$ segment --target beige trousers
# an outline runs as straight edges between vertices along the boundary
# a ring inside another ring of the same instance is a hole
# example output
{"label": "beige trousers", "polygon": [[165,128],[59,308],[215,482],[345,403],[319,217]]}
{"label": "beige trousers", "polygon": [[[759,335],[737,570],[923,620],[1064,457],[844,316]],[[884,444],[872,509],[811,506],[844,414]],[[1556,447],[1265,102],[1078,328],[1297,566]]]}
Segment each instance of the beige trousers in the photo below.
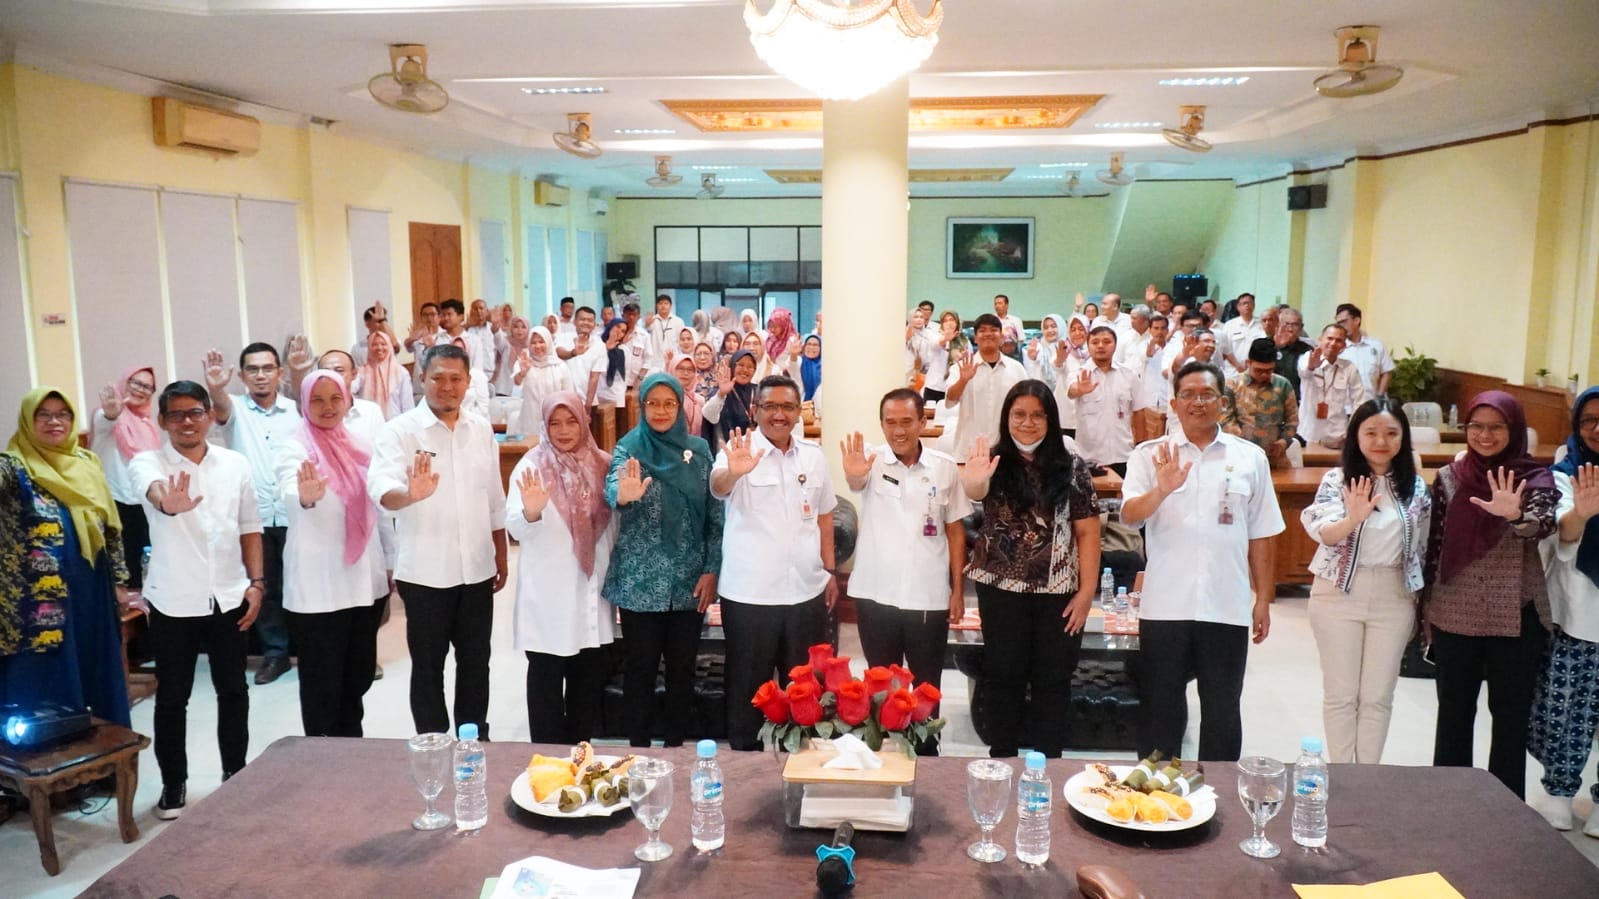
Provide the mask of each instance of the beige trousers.
{"label": "beige trousers", "polygon": [[1379,764],[1389,728],[1394,694],[1404,650],[1414,631],[1416,620],[1413,594],[1406,587],[1402,568],[1359,568],[1349,594],[1341,593],[1331,581],[1317,576],[1309,599],[1309,621],[1318,649],[1323,674],[1325,743],[1331,763]]}

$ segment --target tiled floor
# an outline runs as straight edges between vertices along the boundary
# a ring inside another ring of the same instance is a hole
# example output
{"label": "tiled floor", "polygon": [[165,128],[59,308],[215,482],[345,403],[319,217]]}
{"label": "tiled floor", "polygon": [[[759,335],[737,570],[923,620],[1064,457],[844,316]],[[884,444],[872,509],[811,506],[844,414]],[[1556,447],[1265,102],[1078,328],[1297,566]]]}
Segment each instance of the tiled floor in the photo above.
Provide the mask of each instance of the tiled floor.
{"label": "tiled floor", "polygon": [[[1272,637],[1252,651],[1244,696],[1245,752],[1293,758],[1301,735],[1321,733],[1319,668],[1306,617],[1303,593],[1284,595],[1274,608]],[[89,815],[61,811],[54,820],[63,873],[52,879],[41,868],[28,816],[21,815],[0,826],[0,892],[5,897],[71,897],[163,828],[151,811],[160,789],[153,757],[145,754],[135,806],[141,837],[133,845],[122,844],[117,836],[115,808],[108,805]],[[407,702],[408,664],[401,613],[380,632],[379,653],[387,677],[375,683],[367,698],[366,733],[372,737],[406,738],[413,734]],[[490,719],[500,740],[527,740],[524,696],[525,657],[511,649],[510,594],[502,594],[497,602]],[[1435,702],[1430,681],[1400,679],[1385,763],[1422,766],[1430,762]],[[278,738],[300,734],[296,673],[291,672],[272,685],[251,688],[251,757]],[[218,785],[221,774],[214,743],[215,701],[202,671],[190,707],[190,803],[199,802]],[[974,756],[986,754],[971,727],[965,678],[953,671],[945,673],[945,711],[951,720],[944,739],[944,754]],[[1578,828],[1564,836],[1599,866],[1599,840],[1583,836]],[[134,727],[150,734],[154,704],[149,700],[133,709]],[[1487,712],[1484,698],[1477,728],[1477,759],[1487,758]],[[853,626],[844,627],[841,651],[858,659],[861,654]],[[1536,790],[1537,764],[1529,762],[1529,785]],[[1585,797],[1578,802],[1578,813],[1587,814],[1592,806]],[[1191,728],[1184,745],[1191,752],[1197,735]],[[1198,722],[1197,698],[1191,695],[1192,722]],[[1336,818],[1338,805],[1335,797],[1330,810]]]}

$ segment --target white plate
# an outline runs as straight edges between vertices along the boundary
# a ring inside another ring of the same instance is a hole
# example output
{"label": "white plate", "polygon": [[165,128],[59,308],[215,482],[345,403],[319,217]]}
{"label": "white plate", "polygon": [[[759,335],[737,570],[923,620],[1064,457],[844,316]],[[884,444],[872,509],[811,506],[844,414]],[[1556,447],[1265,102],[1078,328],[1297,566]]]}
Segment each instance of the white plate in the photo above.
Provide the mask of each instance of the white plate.
{"label": "white plate", "polygon": [[[509,795],[519,807],[538,815],[555,818],[609,817],[622,810],[629,809],[630,805],[626,798],[609,807],[603,806],[591,798],[573,812],[563,812],[558,808],[556,797],[559,791],[543,802],[536,801],[530,785],[528,772],[525,767],[513,782]],[[610,764],[618,761],[621,757],[610,755],[595,755],[594,760]]]}
{"label": "white plate", "polygon": [[[1123,822],[1109,816],[1104,810],[1091,807],[1082,801],[1079,791],[1102,782],[1098,775],[1088,770],[1083,770],[1069,779],[1063,787],[1064,797],[1072,808],[1093,820],[1127,830],[1151,832],[1180,831],[1196,827],[1210,820],[1216,813],[1216,792],[1207,785],[1203,786],[1194,794],[1186,797],[1193,808],[1193,814],[1185,821],[1174,817],[1166,822],[1156,824],[1133,821]],[[1110,766],[1117,777],[1125,777],[1135,766]]]}

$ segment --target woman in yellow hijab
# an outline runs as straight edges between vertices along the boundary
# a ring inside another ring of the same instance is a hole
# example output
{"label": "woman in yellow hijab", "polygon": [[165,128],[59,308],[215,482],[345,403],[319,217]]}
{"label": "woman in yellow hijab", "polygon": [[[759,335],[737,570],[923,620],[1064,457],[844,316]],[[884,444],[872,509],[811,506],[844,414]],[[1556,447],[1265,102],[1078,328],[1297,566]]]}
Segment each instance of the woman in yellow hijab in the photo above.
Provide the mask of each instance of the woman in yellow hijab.
{"label": "woman in yellow hijab", "polygon": [[72,404],[60,390],[41,386],[23,398],[15,432],[0,459],[0,704],[35,706],[48,703],[90,708],[97,717],[128,726],[129,706],[122,667],[117,585],[126,582],[127,572],[119,536],[120,520],[97,456],[78,446],[78,422]]}

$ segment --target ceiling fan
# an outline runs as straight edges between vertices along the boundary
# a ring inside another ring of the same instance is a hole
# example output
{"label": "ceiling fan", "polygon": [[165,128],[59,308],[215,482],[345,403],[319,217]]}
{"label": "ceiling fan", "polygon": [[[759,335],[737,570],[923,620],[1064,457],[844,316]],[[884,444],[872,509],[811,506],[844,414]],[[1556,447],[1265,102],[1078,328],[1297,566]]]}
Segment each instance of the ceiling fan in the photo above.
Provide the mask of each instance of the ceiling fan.
{"label": "ceiling fan", "polygon": [[672,157],[668,155],[660,155],[655,157],[655,175],[646,179],[646,183],[652,187],[661,188],[674,186],[682,182],[682,176],[672,173]]}
{"label": "ceiling fan", "polygon": [[593,159],[602,155],[603,151],[592,139],[591,115],[587,113],[568,113],[568,131],[553,134],[553,140],[556,146],[567,153],[586,159]]}
{"label": "ceiling fan", "polygon": [[1081,177],[1077,172],[1073,172],[1060,184],[1060,188],[1065,195],[1072,198],[1099,197],[1108,196],[1108,192],[1084,193],[1081,189]]}
{"label": "ceiling fan", "polygon": [[715,173],[705,173],[701,178],[701,190],[695,195],[699,199],[714,199],[721,196],[727,189],[717,183],[717,177]]}
{"label": "ceiling fan", "polygon": [[1109,168],[1100,170],[1096,174],[1097,179],[1103,183],[1114,186],[1125,186],[1133,183],[1134,178],[1124,170],[1124,153],[1117,152],[1111,155]]}
{"label": "ceiling fan", "polygon": [[1210,152],[1213,144],[1197,135],[1203,127],[1206,107],[1202,105],[1182,105],[1179,114],[1179,127],[1175,129],[1163,129],[1162,135],[1171,144],[1182,149],[1199,153]]}
{"label": "ceiling fan", "polygon": [[390,108],[409,113],[432,114],[441,110],[449,103],[449,96],[443,87],[427,77],[427,49],[423,44],[390,44],[391,71],[373,76],[368,83],[369,92],[376,101]]}
{"label": "ceiling fan", "polygon": [[1396,66],[1378,63],[1376,57],[1379,26],[1345,26],[1335,31],[1339,49],[1339,67],[1317,77],[1313,83],[1317,92],[1323,96],[1334,98],[1345,98],[1369,95],[1384,91],[1396,85],[1403,76],[1403,70]]}

